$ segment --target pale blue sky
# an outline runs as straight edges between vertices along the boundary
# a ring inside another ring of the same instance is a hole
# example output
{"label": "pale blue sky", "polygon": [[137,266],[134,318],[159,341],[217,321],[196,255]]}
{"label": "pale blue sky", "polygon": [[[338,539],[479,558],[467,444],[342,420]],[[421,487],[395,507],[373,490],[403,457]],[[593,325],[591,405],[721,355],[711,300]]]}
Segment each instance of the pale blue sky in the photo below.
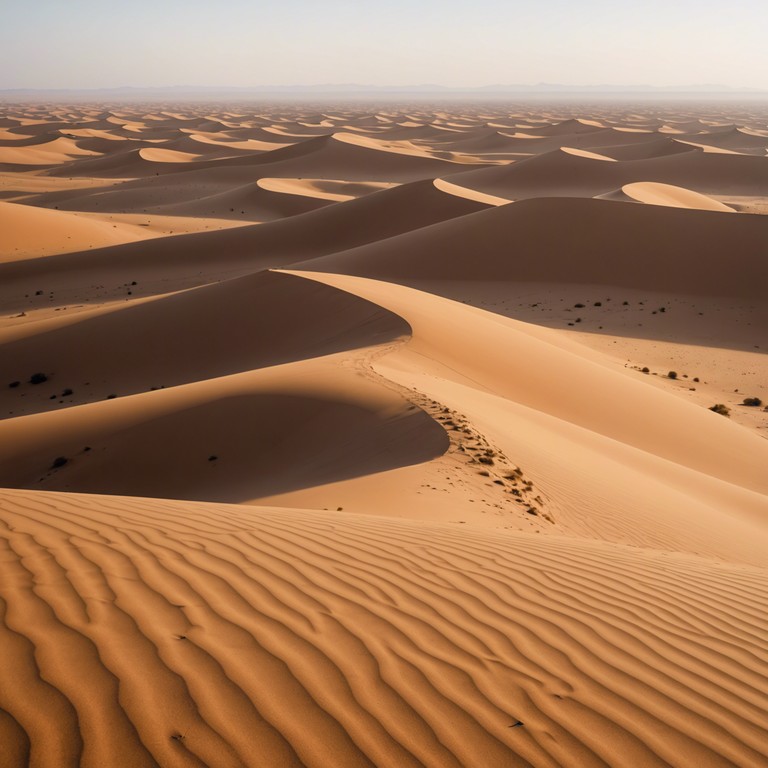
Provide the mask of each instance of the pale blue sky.
{"label": "pale blue sky", "polygon": [[611,84],[674,86],[705,83],[768,89],[768,0],[584,0],[580,3],[561,0],[375,0],[276,0],[135,0],[118,4],[115,0],[0,0],[0,88],[88,88],[126,86],[208,85],[225,86],[288,85],[350,82],[380,85],[436,84],[457,86],[550,82],[578,85]]}

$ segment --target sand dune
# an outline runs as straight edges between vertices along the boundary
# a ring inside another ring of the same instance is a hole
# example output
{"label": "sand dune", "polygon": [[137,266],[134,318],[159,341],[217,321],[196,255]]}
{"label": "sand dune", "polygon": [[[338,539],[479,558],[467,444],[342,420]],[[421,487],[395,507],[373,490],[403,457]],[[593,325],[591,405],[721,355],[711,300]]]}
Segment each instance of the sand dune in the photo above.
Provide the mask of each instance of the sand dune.
{"label": "sand dune", "polygon": [[[765,441],[700,407],[689,405],[623,372],[608,371],[580,347],[561,342],[559,332],[547,331],[403,287],[336,275],[309,275],[362,296],[402,316],[412,328],[413,341],[379,360],[377,368],[387,370],[387,377],[417,389],[456,408],[449,393],[463,387],[460,401],[464,409],[474,407],[486,421],[498,417],[490,429],[508,456],[530,456],[523,464],[534,477],[543,457],[534,450],[573,437],[574,427],[583,430],[577,442],[604,456],[595,466],[613,465],[613,479],[601,478],[601,494],[612,496],[612,522],[594,519],[590,523],[591,535],[614,537],[627,502],[625,498],[649,456],[669,462],[654,475],[663,482],[653,488],[644,513],[631,512],[635,543],[677,549],[690,533],[690,509],[699,506],[698,519],[710,518],[712,532],[723,509],[728,509],[727,524],[744,531],[744,539],[737,544],[735,534],[727,545],[757,565],[768,539],[751,526],[762,520],[768,486],[763,470],[768,453]],[[580,478],[556,489],[539,484],[559,522],[572,509],[594,471],[581,467]],[[670,492],[687,496],[686,511],[680,515],[665,505],[662,518],[652,514],[660,496]],[[697,532],[698,544],[714,555],[735,556],[717,537],[710,538],[705,531]],[[546,413],[546,424],[531,430],[530,419]],[[705,510],[713,496],[723,500],[723,507]],[[691,434],[698,435],[697,450],[691,444]],[[649,423],[647,413],[657,414],[659,419]],[[643,496],[648,492],[638,487],[635,493]],[[589,407],[599,401],[600,409]]]}
{"label": "sand dune", "polygon": [[343,202],[381,190],[394,185],[386,182],[352,182],[341,180],[315,179],[261,178],[257,183],[262,188],[270,191],[316,198],[336,202]]}
{"label": "sand dune", "polygon": [[[3,449],[0,483],[6,486],[238,502],[422,462],[444,453],[449,442],[443,429],[427,415],[380,384],[363,382],[331,359],[320,358],[248,372],[42,414],[29,415],[0,422],[3,446],[14,446],[10,452]],[[50,469],[60,455],[69,459],[65,467]]]}
{"label": "sand dune", "polygon": [[759,767],[768,762],[763,691],[767,674],[768,400],[765,329],[768,325],[768,113],[756,102],[500,102],[431,105],[403,103],[0,104],[0,637],[0,764],[4,766],[430,766]]}
{"label": "sand dune", "polygon": [[640,182],[623,186],[621,192],[629,198],[636,201],[654,205],[661,205],[673,207],[726,212],[734,212],[734,209],[702,194],[671,185],[648,182]]}
{"label": "sand dune", "polygon": [[322,178],[373,181],[406,182],[429,178],[459,170],[467,166],[448,160],[440,160],[412,150],[407,151],[400,147],[385,146],[372,139],[365,140],[351,134],[336,134],[332,136],[321,136],[259,158],[265,176]]}
{"label": "sand dune", "polygon": [[103,247],[143,239],[147,236],[139,228],[81,217],[75,214],[0,201],[0,228],[3,234],[0,244],[0,263],[19,261],[37,257]]}
{"label": "sand dune", "polygon": [[702,144],[719,148],[744,152],[756,151],[760,155],[764,156],[768,148],[768,136],[756,134],[735,126],[720,132],[709,132],[703,135],[697,134],[687,137]]}
{"label": "sand dune", "polygon": [[[321,208],[329,198],[305,193],[305,187],[290,189],[277,189],[259,181],[234,187],[212,194],[198,196],[191,200],[179,202],[163,202],[152,206],[151,210],[156,213],[181,216],[229,218],[250,221],[271,221],[303,213]],[[122,196],[119,201],[125,204],[134,196],[141,205],[141,194],[133,192]],[[113,203],[117,202],[118,190],[112,199]],[[286,194],[274,194],[280,192]]]}
{"label": "sand dune", "polygon": [[[392,340],[409,332],[405,322],[365,301],[332,288],[277,273],[261,272],[245,277],[166,296],[150,301],[85,312],[0,331],[0,344],[6,375],[22,381],[19,388],[0,390],[3,417],[59,408],[61,398],[68,405],[104,400],[110,393],[129,394],[230,374]],[[50,379],[44,386],[29,385],[26,380],[39,369]],[[50,400],[50,393],[71,390],[69,395]],[[314,318],[308,324],[296,307]],[[208,350],[204,358],[198,354],[201,346]]]}
{"label": "sand dune", "polygon": [[434,182],[435,187],[443,192],[467,199],[493,206],[502,205],[512,202],[509,199],[482,193],[475,190],[452,183],[444,179],[436,179]]}
{"label": "sand dune", "polygon": [[531,197],[594,196],[633,182],[655,182],[685,187],[704,194],[763,194],[768,182],[768,165],[760,158],[743,156],[686,152],[634,160],[607,162],[597,153],[586,153],[564,148],[553,152],[528,158],[512,164],[465,172],[448,178],[453,182],[485,193],[513,199],[526,199]]}
{"label": "sand dune", "polygon": [[730,764],[757,766],[765,757],[759,692],[764,668],[759,657],[766,589],[762,572],[677,555],[531,536],[490,537],[474,531],[376,519],[352,519],[339,513],[293,512],[119,498],[3,492],[2,504],[7,551],[4,566],[15,585],[4,592],[5,649],[16,661],[9,671],[15,683],[35,694],[35,707],[4,696],[3,734],[14,746],[7,764],[122,761],[137,765],[188,763],[252,766],[255,748],[261,765],[322,765],[443,766],[606,764],[617,754],[637,765]]}
{"label": "sand dune", "polygon": [[[761,216],[723,216],[717,212],[634,205],[604,200],[554,198],[528,200],[495,208],[408,233],[398,237],[305,263],[307,268],[399,281],[424,279],[546,281],[622,286],[684,293],[765,299],[764,276],[768,277],[768,268],[763,255],[768,229],[768,219]],[[558,220],[558,227],[551,227],[552,220]]]}
{"label": "sand dune", "polygon": [[63,137],[59,137],[45,142],[22,146],[0,147],[0,168],[6,168],[10,166],[53,166],[76,157],[95,156],[99,153],[80,148],[74,140]]}
{"label": "sand dune", "polygon": [[3,283],[2,296],[6,306],[26,309],[31,306],[26,294],[34,294],[41,281],[49,284],[56,279],[58,300],[68,302],[97,297],[125,297],[125,285],[134,281],[139,274],[145,277],[135,291],[161,291],[201,284],[222,276],[232,276],[323,255],[392,237],[407,231],[487,208],[485,204],[439,191],[429,180],[396,187],[294,217],[254,226],[154,240],[151,246],[136,248],[129,245],[56,257],[56,262],[39,259],[0,266],[0,277]]}

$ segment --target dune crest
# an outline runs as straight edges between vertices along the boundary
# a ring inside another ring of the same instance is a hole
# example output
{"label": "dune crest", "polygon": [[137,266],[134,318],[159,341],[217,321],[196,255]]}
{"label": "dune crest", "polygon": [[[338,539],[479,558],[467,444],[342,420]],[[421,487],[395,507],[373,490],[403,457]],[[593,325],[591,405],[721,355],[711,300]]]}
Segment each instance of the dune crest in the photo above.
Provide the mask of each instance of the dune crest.
{"label": "dune crest", "polygon": [[0,104],[0,759],[1,768],[102,766],[536,768],[705,768],[768,765],[764,690],[768,672],[768,355],[768,111],[749,100],[632,103],[596,99],[419,103],[415,93],[403,100],[145,103]]}
{"label": "dune crest", "polygon": [[736,212],[733,208],[702,194],[671,185],[648,182],[637,182],[622,187],[622,192],[630,198],[639,202],[655,205],[663,205],[672,207],[727,212]]}

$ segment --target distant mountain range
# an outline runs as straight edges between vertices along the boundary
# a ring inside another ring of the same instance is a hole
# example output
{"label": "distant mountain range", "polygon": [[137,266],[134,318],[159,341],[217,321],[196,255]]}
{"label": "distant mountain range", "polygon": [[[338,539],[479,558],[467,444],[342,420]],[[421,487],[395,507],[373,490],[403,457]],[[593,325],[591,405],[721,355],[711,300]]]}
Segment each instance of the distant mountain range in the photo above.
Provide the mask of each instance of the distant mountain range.
{"label": "distant mountain range", "polygon": [[316,97],[320,98],[337,97],[375,98],[429,96],[442,98],[459,97],[467,98],[552,97],[573,97],[581,95],[615,98],[624,96],[669,97],[768,97],[768,89],[737,88],[713,84],[679,86],[613,85],[606,84],[578,86],[554,83],[524,84],[498,84],[475,87],[460,87],[431,84],[400,86],[386,86],[346,83],[342,84],[230,86],[192,86],[126,87],[87,89],[0,89],[0,100],[7,101],[55,99],[98,100],[154,100],[187,99],[195,100],[279,98]]}

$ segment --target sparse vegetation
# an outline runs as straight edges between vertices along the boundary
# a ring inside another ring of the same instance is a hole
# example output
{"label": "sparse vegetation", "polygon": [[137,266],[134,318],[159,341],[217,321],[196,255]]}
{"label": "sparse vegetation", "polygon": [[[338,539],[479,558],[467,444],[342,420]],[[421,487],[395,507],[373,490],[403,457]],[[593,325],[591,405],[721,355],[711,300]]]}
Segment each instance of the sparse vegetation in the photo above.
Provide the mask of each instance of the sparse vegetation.
{"label": "sparse vegetation", "polygon": [[730,416],[730,409],[725,405],[720,403],[712,406],[708,409],[721,415],[728,417]]}
{"label": "sparse vegetation", "polygon": [[743,399],[743,405],[751,407],[758,407],[762,405],[762,400],[757,397],[748,397]]}
{"label": "sparse vegetation", "polygon": [[48,377],[46,374],[39,372],[34,373],[30,376],[29,383],[36,385],[48,381]]}
{"label": "sparse vegetation", "polygon": [[677,372],[673,371],[669,371],[667,375],[669,379],[675,380],[678,376]]}
{"label": "sparse vegetation", "polygon": [[62,467],[68,463],[68,458],[63,456],[58,456],[60,457],[55,458],[51,466],[52,469],[56,469]]}

